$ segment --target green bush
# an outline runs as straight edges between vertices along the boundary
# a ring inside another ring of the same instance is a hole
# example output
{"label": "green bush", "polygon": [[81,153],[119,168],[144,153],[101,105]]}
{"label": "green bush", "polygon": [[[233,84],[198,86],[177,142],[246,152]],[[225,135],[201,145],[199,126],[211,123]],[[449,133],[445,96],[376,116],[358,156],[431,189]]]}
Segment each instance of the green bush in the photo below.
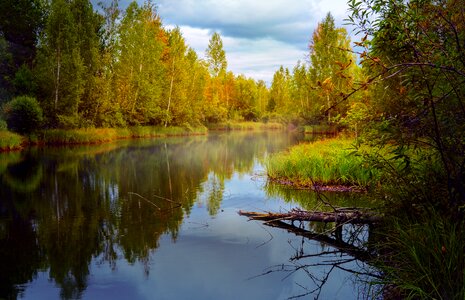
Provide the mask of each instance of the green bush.
{"label": "green bush", "polygon": [[6,104],[3,109],[8,127],[8,129],[21,134],[29,134],[33,132],[39,128],[43,120],[43,114],[42,109],[36,99],[32,97],[24,96],[20,96],[15,98],[11,101]]}

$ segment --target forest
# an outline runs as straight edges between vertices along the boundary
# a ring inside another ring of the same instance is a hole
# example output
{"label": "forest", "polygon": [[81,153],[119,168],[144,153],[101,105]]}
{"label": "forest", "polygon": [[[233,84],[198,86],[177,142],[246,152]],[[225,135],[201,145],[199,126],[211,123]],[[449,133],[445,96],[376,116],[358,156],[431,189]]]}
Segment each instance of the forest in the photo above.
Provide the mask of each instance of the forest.
{"label": "forest", "polygon": [[[358,165],[347,166],[350,172],[361,171],[363,180],[349,178],[346,174],[338,174],[330,183],[339,182],[343,178],[362,185],[383,202],[380,209],[385,217],[380,229],[379,258],[374,264],[383,272],[386,284],[393,286],[399,297],[415,299],[464,299],[465,291],[465,54],[465,0],[348,0],[349,10],[346,22],[355,27],[359,40],[352,42],[346,29],[337,25],[329,12],[309,36],[308,59],[297,63],[292,70],[282,67],[275,71],[271,84],[229,72],[221,35],[213,32],[203,60],[187,45],[179,27],[165,28],[154,1],[146,1],[142,6],[133,1],[123,11],[115,0],[94,8],[89,0],[0,1],[0,134],[10,131],[27,136],[39,130],[97,128],[128,128],[140,126],[181,127],[207,127],[230,121],[277,122],[285,127],[308,126],[334,127],[344,132],[352,147],[351,156]],[[288,178],[296,174],[302,182],[311,172],[280,157],[281,165],[268,162],[270,175]],[[308,162],[313,150],[305,149],[284,154]],[[289,168],[287,175],[271,174],[274,165],[280,170]],[[333,172],[341,172],[339,164]]]}
{"label": "forest", "polygon": [[[309,45],[309,63],[298,62],[293,70],[282,67],[275,72],[271,85],[228,71],[226,55],[220,33],[213,33],[203,60],[187,45],[179,28],[168,29],[163,25],[154,2],[148,1],[141,6],[134,2],[122,11],[116,0],[94,8],[89,0],[63,1],[3,1],[0,29],[0,46],[1,80],[0,101],[3,106],[3,118],[10,121],[9,129],[25,134],[29,129],[15,129],[13,112],[21,106],[16,98],[21,97],[30,114],[29,122],[36,121],[35,125],[18,125],[34,128],[99,128],[153,125],[174,126],[194,126],[212,124],[228,121],[275,121],[283,123],[316,124],[323,122],[337,122],[347,114],[348,104],[332,107],[337,95],[349,92],[362,75],[350,46],[350,40],[345,28],[336,28],[330,13],[318,26]],[[36,100],[24,100],[25,96]]]}

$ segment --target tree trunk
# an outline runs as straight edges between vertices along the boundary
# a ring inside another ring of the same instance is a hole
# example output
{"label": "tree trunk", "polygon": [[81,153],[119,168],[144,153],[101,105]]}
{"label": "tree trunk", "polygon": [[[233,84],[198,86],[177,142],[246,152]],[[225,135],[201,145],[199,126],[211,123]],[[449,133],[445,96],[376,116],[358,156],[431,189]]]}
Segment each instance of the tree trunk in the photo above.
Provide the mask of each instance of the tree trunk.
{"label": "tree trunk", "polygon": [[173,86],[174,78],[174,71],[175,61],[173,58],[172,67],[172,72],[170,84],[170,88],[168,100],[168,104],[166,114],[165,127],[167,127],[169,114],[171,102]]}

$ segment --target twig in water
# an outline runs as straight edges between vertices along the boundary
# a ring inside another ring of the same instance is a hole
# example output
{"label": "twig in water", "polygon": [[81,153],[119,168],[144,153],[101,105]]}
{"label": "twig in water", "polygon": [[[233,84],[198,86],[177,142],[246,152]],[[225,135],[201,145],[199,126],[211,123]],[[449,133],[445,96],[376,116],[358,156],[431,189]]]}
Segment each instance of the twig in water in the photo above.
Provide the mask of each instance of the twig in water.
{"label": "twig in water", "polygon": [[261,226],[263,230],[264,229],[270,236],[270,239],[257,246],[256,249],[261,247],[262,246],[266,245],[268,243],[275,238],[273,236],[265,227]]}
{"label": "twig in water", "polygon": [[157,208],[159,210],[161,210],[161,208],[146,198],[142,196],[141,195],[134,192],[128,192],[128,194],[133,195],[135,195],[146,201],[150,204]]}

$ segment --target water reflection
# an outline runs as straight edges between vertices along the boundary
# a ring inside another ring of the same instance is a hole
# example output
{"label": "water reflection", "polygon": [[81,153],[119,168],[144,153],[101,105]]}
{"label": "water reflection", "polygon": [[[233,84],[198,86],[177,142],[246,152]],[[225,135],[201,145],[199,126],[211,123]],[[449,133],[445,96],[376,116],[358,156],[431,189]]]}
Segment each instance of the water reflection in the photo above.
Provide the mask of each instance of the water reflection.
{"label": "water reflection", "polygon": [[[301,222],[295,221],[291,222],[279,220],[265,223],[269,226],[282,229],[303,239],[292,245],[294,253],[289,259],[287,264],[275,265],[265,270],[264,274],[275,273],[293,274],[299,272],[307,275],[309,284],[302,286],[303,290],[300,294],[294,295],[293,298],[307,297],[311,295],[314,299],[318,299],[331,277],[333,272],[338,269],[356,275],[358,282],[366,282],[366,285],[361,285],[364,289],[356,291],[360,298],[373,299],[377,298],[379,290],[371,290],[370,282],[381,280],[380,273],[369,263],[374,261],[377,254],[370,241],[376,237],[373,225],[368,225],[316,222]],[[269,183],[264,187],[268,196],[282,199],[287,202],[295,204],[306,210],[331,211],[342,208],[373,208],[377,205],[376,200],[371,195],[364,193],[316,192],[303,189],[294,189],[286,186]],[[314,242],[318,242],[322,246],[318,249],[314,248]],[[319,272],[314,270],[320,268]]]}
{"label": "water reflection", "polygon": [[146,279],[150,274],[152,266],[151,258],[165,236],[176,242],[184,219],[191,216],[194,205],[206,205],[209,214],[213,216],[218,214],[225,195],[225,181],[235,176],[252,172],[257,160],[266,154],[286,147],[296,142],[296,137],[265,132],[260,134],[244,133],[215,135],[204,137],[127,141],[99,146],[48,148],[37,148],[26,152],[0,155],[0,266],[0,298],[14,299],[21,295],[27,287],[27,283],[39,281],[44,271],[60,290],[60,298],[73,300],[84,296],[95,267],[92,262],[97,260],[100,265],[108,265],[111,270],[117,270],[123,260],[130,265],[142,264]]}

